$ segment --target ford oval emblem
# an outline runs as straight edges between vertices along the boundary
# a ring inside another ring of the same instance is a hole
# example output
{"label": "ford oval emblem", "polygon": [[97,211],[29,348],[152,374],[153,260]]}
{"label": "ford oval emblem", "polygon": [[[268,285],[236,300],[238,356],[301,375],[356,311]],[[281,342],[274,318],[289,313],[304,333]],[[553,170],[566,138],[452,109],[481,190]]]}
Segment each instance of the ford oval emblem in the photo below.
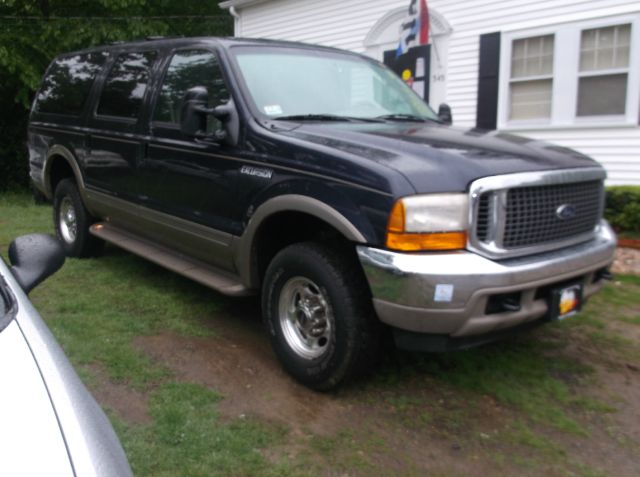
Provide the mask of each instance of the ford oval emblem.
{"label": "ford oval emblem", "polygon": [[575,217],[577,212],[576,207],[571,204],[563,204],[556,209],[556,217],[562,220],[567,220]]}

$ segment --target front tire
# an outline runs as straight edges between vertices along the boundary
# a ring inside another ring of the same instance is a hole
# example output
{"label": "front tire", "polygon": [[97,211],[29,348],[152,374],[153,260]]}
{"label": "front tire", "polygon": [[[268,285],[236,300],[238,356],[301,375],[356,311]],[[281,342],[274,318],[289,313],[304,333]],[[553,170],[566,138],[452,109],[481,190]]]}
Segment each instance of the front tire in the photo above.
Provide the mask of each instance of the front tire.
{"label": "front tire", "polygon": [[275,352],[283,366],[296,380],[309,387],[318,390],[326,390],[334,388],[349,378],[364,371],[374,363],[379,339],[379,325],[372,309],[368,286],[356,258],[352,253],[322,244],[309,242],[290,245],[277,254],[266,271],[263,287],[262,300],[263,314]]}
{"label": "front tire", "polygon": [[61,243],[67,256],[74,257],[87,257],[96,255],[101,249],[103,245],[102,241],[89,233],[89,228],[95,220],[89,213],[83,203],[75,182],[71,179],[63,179],[57,185],[54,193],[53,208],[53,217],[57,238]]}

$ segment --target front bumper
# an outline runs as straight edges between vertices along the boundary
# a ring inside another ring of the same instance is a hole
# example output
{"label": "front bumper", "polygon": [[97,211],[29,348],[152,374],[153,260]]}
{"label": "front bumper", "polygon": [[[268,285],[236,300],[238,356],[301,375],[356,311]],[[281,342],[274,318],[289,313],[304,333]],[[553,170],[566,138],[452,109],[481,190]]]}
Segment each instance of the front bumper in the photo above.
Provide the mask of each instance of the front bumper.
{"label": "front bumper", "polygon": [[[573,246],[531,256],[495,261],[467,251],[440,253],[397,253],[359,245],[357,251],[373,295],[373,304],[381,321],[401,330],[460,338],[497,333],[509,328],[523,326],[547,316],[549,306],[544,291],[550,286],[570,281],[582,282],[584,298],[598,291],[604,285],[599,272],[611,265],[616,244],[615,235],[606,221],[602,221],[593,239]],[[497,311],[490,305],[497,297],[516,293],[519,301],[519,309],[511,311]]]}

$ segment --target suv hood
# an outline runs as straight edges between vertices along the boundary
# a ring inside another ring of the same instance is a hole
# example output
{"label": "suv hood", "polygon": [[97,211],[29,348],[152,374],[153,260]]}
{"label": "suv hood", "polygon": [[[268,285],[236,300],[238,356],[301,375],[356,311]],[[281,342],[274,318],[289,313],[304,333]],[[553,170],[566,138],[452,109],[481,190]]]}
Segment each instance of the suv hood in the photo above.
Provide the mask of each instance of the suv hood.
{"label": "suv hood", "polygon": [[0,461],[0,475],[42,475],[73,476],[74,474],[61,430],[45,384],[29,347],[18,325],[14,319],[0,334],[0,378],[2,389],[0,396],[0,421],[2,425],[0,432],[0,445],[3,455]]}
{"label": "suv hood", "polygon": [[384,164],[404,175],[418,193],[456,191],[464,191],[473,180],[483,177],[502,174],[593,166],[598,165],[595,161],[576,151],[537,140],[499,132],[474,129],[465,130],[433,123],[395,122],[372,123],[305,123],[284,133],[289,136]]}

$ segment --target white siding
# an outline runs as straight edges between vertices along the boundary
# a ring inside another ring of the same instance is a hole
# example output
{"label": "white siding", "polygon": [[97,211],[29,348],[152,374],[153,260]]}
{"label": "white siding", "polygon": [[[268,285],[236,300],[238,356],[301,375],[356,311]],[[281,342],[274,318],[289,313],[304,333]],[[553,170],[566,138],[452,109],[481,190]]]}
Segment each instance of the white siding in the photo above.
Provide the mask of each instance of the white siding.
{"label": "white siding", "polygon": [[519,131],[519,134],[559,144],[579,151],[598,160],[606,167],[608,174],[608,184],[612,185],[623,184],[633,184],[640,185],[640,128],[613,128],[609,129],[601,128],[599,129],[571,129]]}
{"label": "white siding", "polygon": [[[637,0],[479,0],[428,0],[429,8],[435,10],[445,18],[453,29],[449,42],[446,93],[446,99],[452,108],[455,125],[469,127],[475,125],[479,45],[479,34],[499,31],[504,32],[622,14],[640,12],[640,5]],[[393,9],[408,6],[408,0],[271,0],[237,9],[240,15],[236,29],[237,36],[281,39],[321,44],[361,52],[365,50],[363,41],[376,22]],[[574,148],[599,160],[607,167],[611,183],[640,183],[640,127],[631,128],[530,130],[516,132]]]}

